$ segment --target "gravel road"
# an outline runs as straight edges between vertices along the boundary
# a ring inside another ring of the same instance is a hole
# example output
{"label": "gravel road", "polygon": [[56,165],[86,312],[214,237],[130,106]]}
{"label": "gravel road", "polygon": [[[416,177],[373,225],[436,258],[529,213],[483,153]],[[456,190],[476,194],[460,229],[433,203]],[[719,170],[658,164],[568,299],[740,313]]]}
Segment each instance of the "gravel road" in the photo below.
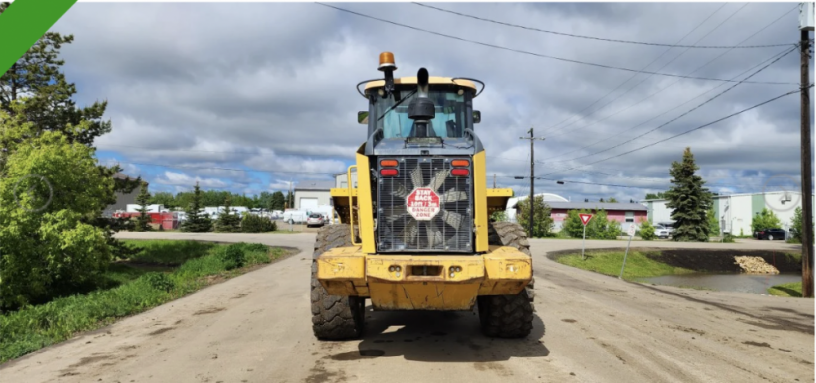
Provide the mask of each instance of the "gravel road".
{"label": "gravel road", "polygon": [[[365,339],[351,342],[316,342],[310,330],[309,269],[314,239],[313,233],[269,235],[231,234],[119,233],[120,238],[161,238],[259,242],[303,249],[300,254],[169,303],[0,366],[0,382],[310,382],[690,382],[799,382],[814,381],[814,300],[694,290],[636,284],[558,264],[544,257],[546,252],[581,247],[580,240],[531,240],[536,278],[536,321],[532,336],[523,340],[492,340],[479,334],[478,317],[472,313],[410,313],[368,312]],[[633,242],[632,246],[759,249],[796,248],[779,242],[747,241],[731,244],[677,244],[669,242]],[[626,247],[626,241],[587,241],[587,248]]]}

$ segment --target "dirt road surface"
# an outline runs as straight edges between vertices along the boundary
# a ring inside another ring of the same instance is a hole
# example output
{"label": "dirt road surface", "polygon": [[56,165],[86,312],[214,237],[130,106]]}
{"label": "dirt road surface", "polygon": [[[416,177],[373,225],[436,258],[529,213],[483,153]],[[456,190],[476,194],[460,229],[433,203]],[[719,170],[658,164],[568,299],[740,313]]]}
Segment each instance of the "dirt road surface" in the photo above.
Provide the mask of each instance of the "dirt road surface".
{"label": "dirt road surface", "polygon": [[[814,380],[814,300],[639,285],[558,264],[543,256],[548,251],[580,248],[580,241],[558,240],[532,240],[536,278],[536,320],[532,336],[521,340],[492,340],[479,334],[478,317],[472,313],[411,313],[367,312],[367,332],[362,340],[345,342],[316,342],[310,329],[309,276],[314,234],[249,235],[232,234],[119,233],[122,238],[162,238],[260,242],[303,249],[302,253],[95,331],[0,366],[0,382],[288,382],[646,382],[805,382]],[[778,242],[746,241],[734,244],[677,244],[664,242],[636,243],[632,246],[762,248],[783,249],[795,247]],[[587,248],[625,247],[625,241],[587,241]]]}

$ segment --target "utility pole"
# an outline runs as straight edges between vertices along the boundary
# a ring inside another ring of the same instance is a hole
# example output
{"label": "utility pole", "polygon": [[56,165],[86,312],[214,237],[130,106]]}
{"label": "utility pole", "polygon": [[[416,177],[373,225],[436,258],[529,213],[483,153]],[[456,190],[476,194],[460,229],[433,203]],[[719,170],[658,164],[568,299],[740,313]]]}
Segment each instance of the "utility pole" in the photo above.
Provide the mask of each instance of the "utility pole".
{"label": "utility pole", "polygon": [[544,140],[544,137],[534,137],[533,132],[532,126],[529,131],[530,137],[520,137],[520,139],[526,139],[530,140],[530,196],[528,197],[530,206],[529,223],[529,228],[528,237],[533,239],[534,215],[534,178],[535,180],[534,171],[534,140]]}
{"label": "utility pole", "polygon": [[809,31],[814,30],[813,19],[813,3],[800,3],[800,41],[801,63],[801,118],[800,125],[802,196],[803,221],[802,240],[802,297],[813,297],[813,284],[814,240],[812,190],[812,164],[809,90],[810,86],[809,75]]}

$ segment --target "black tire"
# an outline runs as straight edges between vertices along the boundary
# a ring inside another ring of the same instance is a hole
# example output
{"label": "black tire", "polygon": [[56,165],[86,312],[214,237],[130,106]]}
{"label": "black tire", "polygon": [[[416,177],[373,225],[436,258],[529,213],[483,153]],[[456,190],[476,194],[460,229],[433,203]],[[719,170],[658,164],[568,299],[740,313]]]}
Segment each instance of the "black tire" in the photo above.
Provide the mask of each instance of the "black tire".
{"label": "black tire", "polygon": [[365,299],[361,297],[330,295],[316,278],[318,265],[315,259],[323,253],[333,248],[347,246],[352,246],[349,225],[343,223],[321,228],[317,235],[311,270],[311,305],[313,333],[319,340],[346,340],[359,338],[362,334],[364,329]]}
{"label": "black tire", "polygon": [[[477,302],[482,331],[486,336],[504,338],[520,338],[528,336],[532,329],[532,324],[534,317],[534,308],[532,302],[534,298],[534,277],[525,289],[514,295],[496,295],[478,296]],[[489,223],[489,243],[493,245],[514,247],[526,254],[530,255],[529,246],[526,233],[519,224],[507,222]]]}

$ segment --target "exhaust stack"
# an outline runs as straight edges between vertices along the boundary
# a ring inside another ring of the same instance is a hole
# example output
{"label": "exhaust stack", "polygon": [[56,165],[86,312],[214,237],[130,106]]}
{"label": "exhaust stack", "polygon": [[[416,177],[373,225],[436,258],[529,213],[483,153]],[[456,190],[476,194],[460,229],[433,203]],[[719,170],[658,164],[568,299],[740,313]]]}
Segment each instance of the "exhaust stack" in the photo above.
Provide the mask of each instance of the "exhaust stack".
{"label": "exhaust stack", "polygon": [[416,137],[428,137],[428,122],[435,117],[435,106],[433,102],[428,96],[428,86],[429,78],[428,71],[424,68],[420,68],[417,74],[417,84],[418,90],[416,96],[411,101],[408,107],[408,117],[415,121],[416,131]]}

